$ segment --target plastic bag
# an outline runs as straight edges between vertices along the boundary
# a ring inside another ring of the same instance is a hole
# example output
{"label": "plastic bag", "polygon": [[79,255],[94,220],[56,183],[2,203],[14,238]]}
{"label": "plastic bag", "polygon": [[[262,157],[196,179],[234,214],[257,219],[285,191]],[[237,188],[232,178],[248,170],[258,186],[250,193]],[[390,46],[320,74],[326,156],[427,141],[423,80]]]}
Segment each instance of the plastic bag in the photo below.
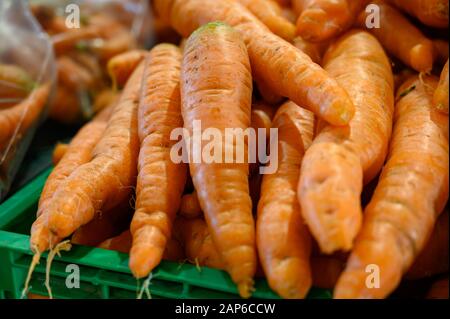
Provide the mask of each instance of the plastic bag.
{"label": "plastic bag", "polygon": [[148,35],[150,28],[146,27],[149,19],[148,0],[142,0],[31,0],[30,5],[32,11],[46,32],[48,32],[52,40],[55,52],[57,64],[58,84],[55,95],[55,100],[50,111],[50,117],[64,123],[70,124],[91,118],[98,110],[93,107],[95,98],[111,88],[111,83],[107,73],[106,66],[109,59],[115,55],[129,50],[144,47],[152,39]]}
{"label": "plastic bag", "polygon": [[29,11],[26,0],[0,0],[0,7],[0,201],[4,198],[10,187],[13,179],[18,170],[38,126],[45,118],[49,102],[52,96],[53,85],[55,76],[55,65],[52,47],[50,40],[40,27]]}

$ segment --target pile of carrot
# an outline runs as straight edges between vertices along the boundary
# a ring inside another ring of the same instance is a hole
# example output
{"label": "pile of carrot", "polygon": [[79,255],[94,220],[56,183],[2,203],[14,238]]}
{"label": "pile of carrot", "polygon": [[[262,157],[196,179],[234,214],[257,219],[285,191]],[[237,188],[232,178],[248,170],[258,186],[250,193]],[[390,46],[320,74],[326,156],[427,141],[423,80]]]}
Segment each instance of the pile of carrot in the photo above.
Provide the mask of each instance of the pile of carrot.
{"label": "pile of carrot", "polygon": [[[116,93],[106,94],[98,103],[103,111],[81,129],[69,145],[59,145],[54,154],[55,169],[48,179],[39,203],[38,216],[31,230],[31,248],[36,255],[34,264],[43,252],[66,249],[65,241],[128,253],[131,273],[138,279],[149,277],[162,260],[193,263],[197,266],[221,269],[228,273],[242,298],[252,297],[255,277],[265,277],[271,289],[283,298],[306,298],[312,286],[332,289],[335,298],[387,298],[406,280],[443,279],[430,287],[429,298],[442,295],[442,287],[448,282],[448,229],[448,212],[444,213],[449,195],[448,51],[446,39],[429,37],[435,29],[448,29],[448,0],[425,1],[311,0],[276,1],[272,0],[151,0],[151,6],[163,35],[179,33],[179,44],[159,43],[149,51],[126,48],[120,54],[102,55]],[[196,153],[188,153],[188,162],[174,162],[172,150],[184,142],[173,138],[172,133],[180,127],[190,134],[196,130],[195,121],[201,121],[202,130],[213,128],[224,134],[227,128],[277,131],[276,140],[257,138],[257,148],[269,147],[270,161],[251,163],[246,156],[243,162],[225,162],[226,150],[238,150],[238,141],[225,139],[213,162],[195,161]],[[85,72],[75,72],[76,60],[65,54],[59,57],[60,79],[70,91],[70,83],[81,83],[89,88],[95,81]],[[106,20],[92,16],[92,25],[65,34],[54,46],[61,53],[81,39],[95,38]],[[277,171],[262,175],[260,168],[276,163]],[[45,21],[49,29],[58,26],[58,20]],[[368,27],[373,19],[378,20],[379,27]]]}

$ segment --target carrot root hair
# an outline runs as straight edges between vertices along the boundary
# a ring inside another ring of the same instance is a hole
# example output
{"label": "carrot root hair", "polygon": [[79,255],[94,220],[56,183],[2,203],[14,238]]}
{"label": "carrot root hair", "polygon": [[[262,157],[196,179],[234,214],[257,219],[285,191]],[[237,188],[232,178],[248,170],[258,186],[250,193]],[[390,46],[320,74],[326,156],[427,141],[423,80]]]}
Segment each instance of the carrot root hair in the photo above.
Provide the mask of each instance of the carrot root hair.
{"label": "carrot root hair", "polygon": [[26,296],[30,288],[29,284],[31,280],[32,274],[37,264],[39,264],[41,254],[36,249],[36,253],[33,256],[32,261],[29,268],[25,283],[21,296],[21,299],[24,299]]}
{"label": "carrot root hair", "polygon": [[50,275],[51,265],[55,256],[61,257],[60,251],[65,251],[71,251],[70,250],[72,246],[69,239],[58,244],[53,248],[50,251],[47,258],[46,268],[45,285],[46,288],[50,299],[53,299],[53,297],[50,285]]}
{"label": "carrot root hair", "polygon": [[145,279],[141,287],[137,296],[137,300],[138,298],[139,300],[143,298],[143,294],[145,293],[148,299],[152,299],[152,298],[149,287],[151,283],[152,277],[153,279],[153,274],[150,272],[149,276]]}

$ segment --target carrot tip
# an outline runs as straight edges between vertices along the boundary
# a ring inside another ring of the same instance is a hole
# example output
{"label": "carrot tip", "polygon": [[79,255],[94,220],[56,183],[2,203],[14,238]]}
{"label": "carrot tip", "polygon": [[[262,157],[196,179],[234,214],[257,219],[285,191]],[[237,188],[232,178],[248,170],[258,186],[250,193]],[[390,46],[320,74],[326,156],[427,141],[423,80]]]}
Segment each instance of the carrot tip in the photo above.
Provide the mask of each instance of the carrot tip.
{"label": "carrot tip", "polygon": [[238,283],[238,289],[239,293],[242,298],[250,298],[254,289],[254,283],[252,279],[249,279]]}

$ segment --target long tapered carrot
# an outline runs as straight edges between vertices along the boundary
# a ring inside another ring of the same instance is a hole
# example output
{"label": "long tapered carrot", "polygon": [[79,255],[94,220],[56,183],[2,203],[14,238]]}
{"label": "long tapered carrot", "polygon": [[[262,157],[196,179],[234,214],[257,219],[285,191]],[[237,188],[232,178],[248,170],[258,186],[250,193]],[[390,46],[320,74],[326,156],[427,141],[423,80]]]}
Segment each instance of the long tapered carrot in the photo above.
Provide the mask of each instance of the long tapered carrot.
{"label": "long tapered carrot", "polygon": [[95,119],[84,126],[76,135],[72,140],[67,150],[64,155],[50,174],[45,184],[39,200],[37,215],[37,219],[33,224],[31,229],[30,246],[33,251],[41,253],[51,248],[61,240],[58,237],[51,234],[46,224],[47,220],[47,216],[43,215],[53,196],[56,191],[68,177],[80,166],[90,161],[92,157],[92,151],[101,138],[106,128],[108,119],[110,115],[112,107],[110,109],[106,109],[98,115]]}
{"label": "long tapered carrot", "polygon": [[387,0],[395,5],[404,10],[413,16],[417,17],[420,21],[427,25],[434,27],[441,28],[447,28],[449,21],[449,0]]}
{"label": "long tapered carrot", "polygon": [[449,271],[449,214],[446,210],[439,218],[427,243],[408,271],[405,276],[406,279],[411,280],[419,279],[445,273]]}
{"label": "long tapered carrot", "polygon": [[311,241],[310,234],[302,218],[296,192],[300,171],[301,163],[305,150],[302,140],[302,131],[313,132],[314,122],[304,116],[307,111],[302,109],[294,103],[283,104],[276,114],[273,123],[273,127],[278,129],[278,169],[276,173],[264,175],[261,190],[261,196],[258,204],[257,231],[257,246],[260,260],[269,283],[270,287],[282,297],[293,299],[304,298],[311,287],[312,279],[310,264]]}
{"label": "long tapered carrot", "polygon": [[293,8],[299,16],[297,22],[297,33],[303,38],[308,41],[315,42],[321,42],[330,39],[349,29],[355,20],[357,15],[367,4],[370,0],[293,0]]}
{"label": "long tapered carrot", "polygon": [[[395,123],[387,162],[380,177],[379,183],[371,200],[365,211],[364,223],[346,267],[337,284],[334,294],[335,298],[385,298],[398,286],[402,276],[409,268],[426,243],[437,217],[443,209],[448,198],[449,166],[449,150],[448,141],[443,131],[448,130],[448,116],[438,112],[432,107],[432,94],[427,92],[428,87],[437,85],[437,78],[420,79],[415,77],[405,83],[399,91],[399,100],[396,106]],[[367,268],[369,264],[371,267],[377,286],[366,285],[368,273]],[[409,93],[403,94],[408,87]]]}
{"label": "long tapered carrot", "polygon": [[354,115],[354,107],[345,91],[320,67],[312,62],[309,57],[293,46],[270,32],[267,27],[244,8],[233,0],[176,0],[172,1],[160,0],[155,0],[153,5],[158,15],[166,20],[183,36],[187,36],[204,23],[216,21],[223,21],[236,29],[241,35],[248,48],[253,73],[257,79],[262,79],[275,93],[289,98],[297,104],[305,107],[330,123],[337,125],[346,125]]}
{"label": "long tapered carrot", "polygon": [[[382,1],[373,1],[380,8],[380,27],[367,29],[376,36],[388,52],[400,59],[403,62],[419,72],[430,72],[433,66],[434,54],[434,49],[433,42],[424,36],[420,30],[415,26],[394,7]],[[368,13],[364,11],[360,15],[357,22],[360,27],[365,28],[365,23]]]}
{"label": "long tapered carrot", "polygon": [[[225,137],[225,128],[240,129],[246,130],[250,125],[251,101],[252,86],[250,66],[246,48],[238,33],[224,23],[210,23],[196,31],[189,39],[186,45],[183,61],[181,78],[182,110],[185,128],[192,134],[194,120],[200,120],[203,129],[217,127]],[[238,152],[237,141],[226,139],[221,151],[222,161],[209,163],[190,161],[190,173],[215,244],[224,261],[233,281],[237,284],[241,296],[250,297],[256,266],[256,255],[254,225],[251,200],[249,193],[248,178],[249,168],[248,161],[244,158],[243,162],[224,163],[225,150],[233,150],[233,154]]]}
{"label": "long tapered carrot", "polygon": [[296,30],[294,24],[293,24],[283,16],[282,9],[277,3],[272,0],[237,0],[242,4],[269,28],[273,33],[290,42],[292,41],[295,35]]}
{"label": "long tapered carrot", "polygon": [[134,70],[145,57],[147,52],[143,50],[133,50],[118,55],[109,60],[107,67],[109,75],[113,82],[113,86],[116,86],[120,88],[123,87]]}
{"label": "long tapered carrot", "polygon": [[141,143],[138,166],[136,209],[131,226],[131,232],[133,236],[133,244],[130,254],[130,268],[134,276],[138,278],[146,277],[160,262],[167,242],[171,235],[172,224],[179,207],[186,180],[187,170],[187,165],[173,162],[170,155],[171,149],[176,142],[170,139],[172,130],[183,127],[180,102],[180,73],[182,56],[178,47],[168,44],[161,44],[152,49],[145,61],[144,81],[139,106],[139,135]]}
{"label": "long tapered carrot", "polygon": [[92,160],[76,169],[58,188],[45,210],[47,215],[47,226],[53,235],[63,238],[68,236],[81,226],[87,223],[93,219],[97,211],[106,210],[116,205],[128,196],[135,183],[137,158],[139,150],[139,140],[137,132],[137,109],[144,67],[142,63],[135,71],[128,82],[114,110],[104,134],[92,152]]}
{"label": "long tapered carrot", "polygon": [[324,253],[331,253],[337,250],[348,250],[352,248],[353,241],[360,228],[362,219],[362,210],[360,200],[363,184],[363,178],[366,183],[376,176],[383,164],[386,155],[391,134],[394,103],[394,87],[392,71],[389,60],[378,41],[366,31],[354,30],[341,37],[329,50],[324,59],[325,68],[348,92],[356,107],[356,115],[347,127],[326,126],[322,129],[305,155],[302,165],[299,187],[299,199],[302,209],[302,213],[312,233]]}
{"label": "long tapered carrot", "polygon": [[440,81],[437,88],[436,89],[433,100],[433,105],[439,110],[443,112],[448,114],[449,112],[449,62],[447,59],[447,63],[445,65],[440,77]]}

